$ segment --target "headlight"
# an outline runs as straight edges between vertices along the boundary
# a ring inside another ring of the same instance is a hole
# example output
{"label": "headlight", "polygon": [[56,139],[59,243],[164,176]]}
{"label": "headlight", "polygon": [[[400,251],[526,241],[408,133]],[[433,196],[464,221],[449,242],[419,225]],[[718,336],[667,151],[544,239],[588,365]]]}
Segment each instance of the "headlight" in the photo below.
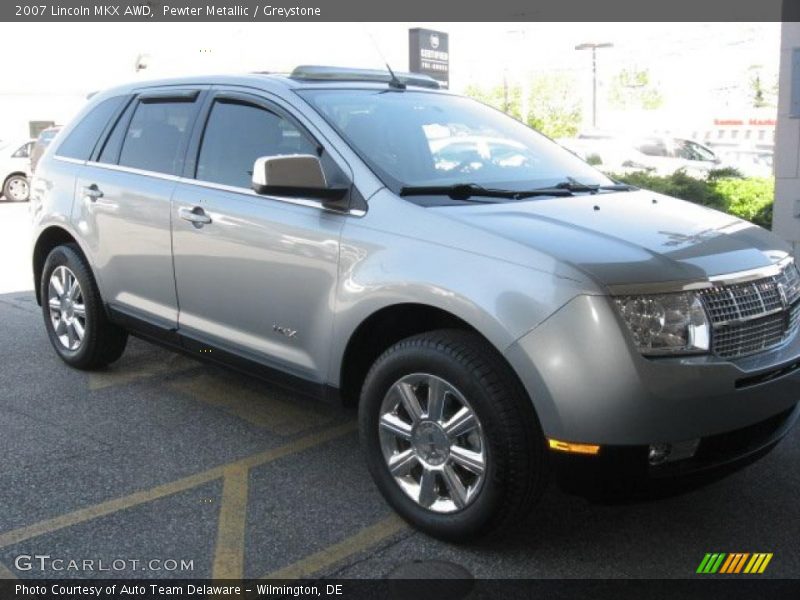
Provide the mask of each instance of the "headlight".
{"label": "headlight", "polygon": [[613,299],[639,350],[646,355],[667,355],[708,352],[710,345],[710,326],[700,298],[694,293],[677,293],[634,296],[621,296]]}

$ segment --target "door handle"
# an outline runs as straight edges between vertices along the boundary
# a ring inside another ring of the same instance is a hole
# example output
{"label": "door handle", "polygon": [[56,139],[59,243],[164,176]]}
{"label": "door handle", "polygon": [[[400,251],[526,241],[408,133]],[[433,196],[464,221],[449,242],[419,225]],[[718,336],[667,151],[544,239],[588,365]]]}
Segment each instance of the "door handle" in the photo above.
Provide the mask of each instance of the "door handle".
{"label": "door handle", "polygon": [[91,184],[91,185],[83,187],[83,194],[85,198],[92,202],[96,202],[98,199],[103,197],[103,193],[96,184]]}
{"label": "door handle", "polygon": [[179,208],[178,213],[180,218],[190,222],[196,227],[199,228],[204,225],[212,223],[212,219],[204,212],[203,208],[199,206],[192,207],[194,208],[182,207]]}

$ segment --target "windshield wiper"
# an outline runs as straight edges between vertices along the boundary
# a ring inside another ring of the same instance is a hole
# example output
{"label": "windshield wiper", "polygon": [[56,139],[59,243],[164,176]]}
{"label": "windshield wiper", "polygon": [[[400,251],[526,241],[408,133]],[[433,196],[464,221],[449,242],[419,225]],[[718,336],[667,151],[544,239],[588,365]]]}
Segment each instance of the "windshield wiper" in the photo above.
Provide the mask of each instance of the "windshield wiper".
{"label": "windshield wiper", "polygon": [[448,186],[409,186],[401,188],[399,196],[408,196],[445,195],[456,200],[467,200],[476,196],[481,196],[490,198],[519,199],[535,196],[572,196],[572,191],[568,189],[556,188],[545,188],[519,191],[513,190],[486,188],[476,184],[457,184]]}
{"label": "windshield wiper", "polygon": [[609,185],[599,186],[598,190],[607,191],[636,191],[640,188],[629,184],[621,183],[614,183],[616,184]]}
{"label": "windshield wiper", "polygon": [[615,183],[610,185],[590,184],[585,184],[569,176],[564,182],[559,183],[554,186],[555,188],[568,190],[571,192],[588,192],[592,194],[602,191],[633,191],[639,189],[634,186],[621,183]]}

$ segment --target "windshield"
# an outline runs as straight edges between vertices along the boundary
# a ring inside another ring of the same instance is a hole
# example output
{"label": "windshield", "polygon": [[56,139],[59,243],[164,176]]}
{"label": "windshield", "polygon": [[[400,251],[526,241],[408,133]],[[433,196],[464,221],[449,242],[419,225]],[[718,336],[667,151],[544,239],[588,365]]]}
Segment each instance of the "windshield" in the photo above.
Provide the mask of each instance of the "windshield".
{"label": "windshield", "polygon": [[304,90],[299,92],[346,140],[387,186],[397,191],[403,188],[422,186],[444,186],[468,183],[488,188],[519,190],[551,186],[571,179],[588,185],[606,185],[612,183],[607,177],[549,139],[503,113],[468,98],[443,94],[411,91],[357,90]]}

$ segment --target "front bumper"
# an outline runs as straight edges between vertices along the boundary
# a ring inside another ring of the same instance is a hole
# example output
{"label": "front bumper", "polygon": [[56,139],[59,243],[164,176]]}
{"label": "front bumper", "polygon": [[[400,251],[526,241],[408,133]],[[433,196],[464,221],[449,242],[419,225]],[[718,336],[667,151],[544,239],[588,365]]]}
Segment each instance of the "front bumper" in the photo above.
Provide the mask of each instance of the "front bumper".
{"label": "front bumper", "polygon": [[529,392],[546,436],[561,440],[606,446],[645,446],[656,443],[674,443],[705,438],[746,428],[792,409],[800,398],[800,336],[796,335],[781,347],[736,360],[727,360],[708,355],[651,359],[643,357],[633,345],[625,327],[608,297],[583,295],[577,297],[507,349],[505,355]]}
{"label": "front bumper", "polygon": [[701,438],[693,457],[651,465],[648,460],[648,446],[605,446],[595,457],[553,452],[552,457],[559,484],[566,491],[608,499],[615,497],[631,498],[640,493],[650,495],[665,492],[669,494],[706,483],[748,465],[769,453],[790,430],[800,416],[800,405],[760,422],[741,429]]}

